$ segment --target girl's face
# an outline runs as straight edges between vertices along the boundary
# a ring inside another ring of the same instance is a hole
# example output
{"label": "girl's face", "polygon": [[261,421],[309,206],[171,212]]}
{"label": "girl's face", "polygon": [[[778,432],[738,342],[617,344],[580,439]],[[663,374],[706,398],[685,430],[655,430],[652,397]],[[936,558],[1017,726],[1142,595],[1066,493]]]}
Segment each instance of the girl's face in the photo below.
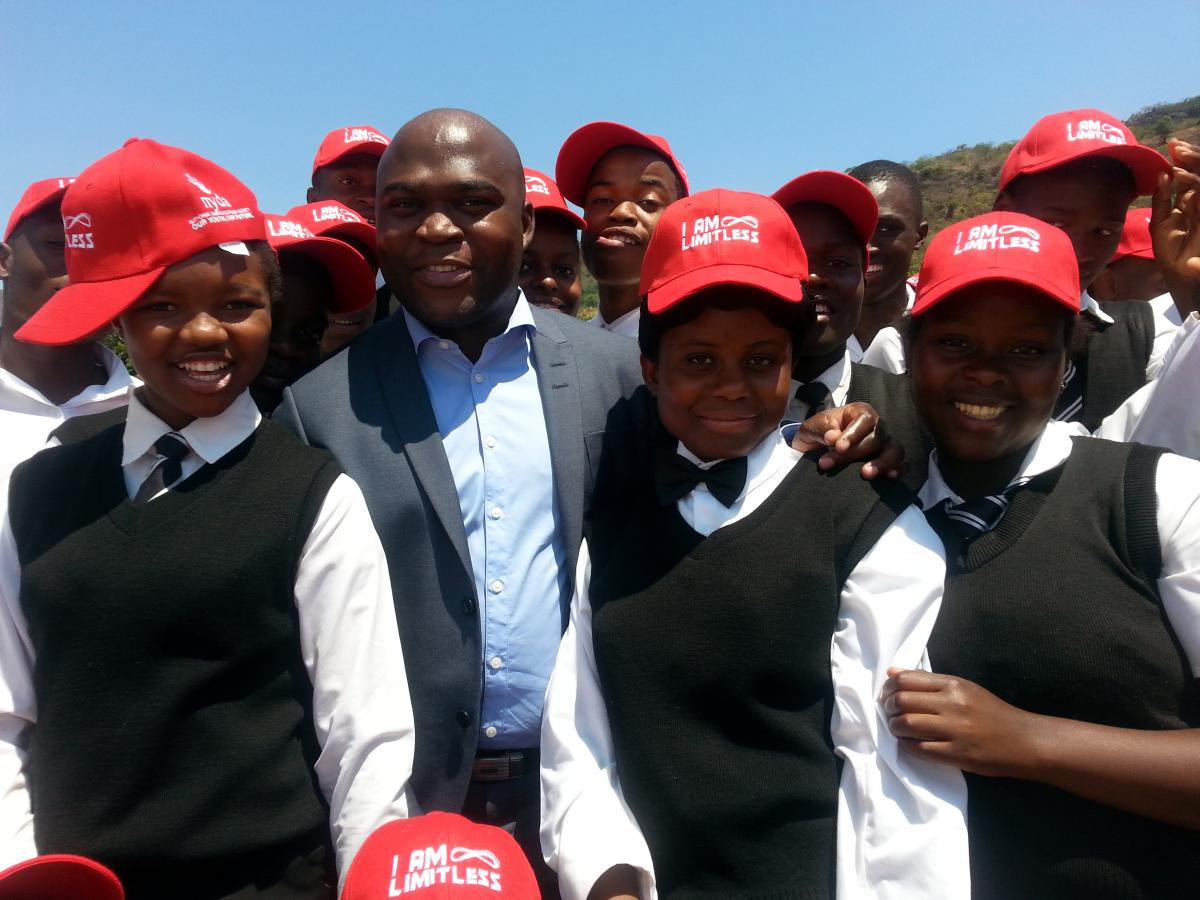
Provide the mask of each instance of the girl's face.
{"label": "girl's face", "polygon": [[161,278],[119,317],[117,324],[137,371],[145,383],[141,396],[151,411],[175,430],[198,418],[214,417],[228,408],[256,377],[266,358],[271,331],[270,298],[266,275],[257,255],[237,256],[214,246],[168,268]]}
{"label": "girl's face", "polygon": [[1052,300],[1026,289],[1000,283],[984,284],[968,289],[934,306],[922,316],[910,348],[909,367],[917,409],[934,436],[940,457],[965,462],[986,462],[1024,451],[1040,434],[1050,417],[1061,388],[1067,357],[1066,314]]}

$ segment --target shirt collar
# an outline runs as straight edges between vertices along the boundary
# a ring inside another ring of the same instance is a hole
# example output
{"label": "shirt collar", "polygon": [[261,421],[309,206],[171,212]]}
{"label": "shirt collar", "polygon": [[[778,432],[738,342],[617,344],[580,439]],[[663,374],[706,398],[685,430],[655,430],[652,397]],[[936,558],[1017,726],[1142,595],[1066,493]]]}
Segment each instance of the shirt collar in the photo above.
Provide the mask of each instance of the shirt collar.
{"label": "shirt collar", "polygon": [[[1072,437],[1089,435],[1087,429],[1079,423],[1050,421],[1028,451],[1019,470],[1009,485],[1028,480],[1061,465],[1069,456],[1073,447]],[[937,450],[930,454],[928,479],[919,492],[918,498],[922,509],[929,509],[948,498],[956,505],[964,501],[946,483],[937,464]]]}
{"label": "shirt collar", "polygon": [[[852,374],[850,349],[848,348],[835,363],[815,378],[810,383],[819,382],[829,389],[834,405],[844,405],[844,399],[848,391]],[[792,378],[791,385],[791,392],[793,396],[802,383]]]}
{"label": "shirt collar", "polygon": [[260,424],[262,416],[247,390],[242,392],[226,410],[216,416],[197,419],[177,432],[148,410],[136,392],[131,392],[123,442],[122,467],[127,466],[149,453],[155,442],[164,435],[173,432],[180,434],[186,441],[193,452],[207,463],[215,463],[249,437]]}
{"label": "shirt collar", "polygon": [[[410,313],[406,307],[401,306],[401,311],[405,319],[415,351],[419,353],[422,344],[428,341],[455,343],[433,333],[426,325]],[[503,335],[522,328],[536,328],[531,308],[521,291],[518,296]],[[498,335],[489,340],[495,340],[502,335]]]}
{"label": "shirt collar", "polygon": [[621,315],[615,320],[611,322],[606,322],[598,310],[592,320],[598,326],[606,329],[615,330],[632,319],[640,317],[640,306]]}
{"label": "shirt collar", "polygon": [[12,401],[0,399],[0,406],[23,411],[31,407],[39,410],[43,408],[48,412],[55,409],[73,413],[88,405],[111,400],[129,391],[131,387],[139,386],[141,382],[130,376],[123,363],[111,350],[101,344],[95,344],[97,360],[105,369],[106,381],[99,385],[88,385],[78,394],[57,406],[49,401],[41,392],[10,372],[0,367],[0,398],[7,394]]}
{"label": "shirt collar", "polygon": [[[780,465],[793,463],[801,454],[791,448],[779,429],[774,429],[747,454],[747,471],[746,484],[738,498],[740,500],[762,483],[772,477]],[[676,452],[681,456],[705,471],[723,460],[702,461],[680,441],[677,445]],[[697,490],[708,490],[703,483],[697,486]]]}
{"label": "shirt collar", "polygon": [[1088,291],[1084,290],[1081,294],[1080,302],[1081,304],[1081,313],[1089,315],[1103,324],[1108,325],[1114,324],[1114,320],[1101,309],[1097,301],[1092,297]]}

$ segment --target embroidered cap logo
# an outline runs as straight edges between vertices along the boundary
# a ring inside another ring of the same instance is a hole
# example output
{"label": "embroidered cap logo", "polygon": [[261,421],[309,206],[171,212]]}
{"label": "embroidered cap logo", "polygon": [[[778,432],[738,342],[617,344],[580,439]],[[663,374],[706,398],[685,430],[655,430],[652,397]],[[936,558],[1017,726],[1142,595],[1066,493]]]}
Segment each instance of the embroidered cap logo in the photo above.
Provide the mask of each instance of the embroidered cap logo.
{"label": "embroidered cap logo", "polygon": [[[741,241],[759,245],[759,219],[751,215],[738,216],[730,215],[712,215],[681,223],[681,251],[685,252],[701,246],[706,246],[724,241]],[[692,230],[689,235],[689,224]]]}
{"label": "embroidered cap logo", "polygon": [[525,180],[526,191],[548,195],[551,193],[548,186],[544,180],[536,176],[526,175]]}
{"label": "embroidered cap logo", "polygon": [[1041,235],[1037,230],[1029,227],[1012,224],[1000,225],[985,225],[973,226],[964,234],[961,230],[957,233],[954,253],[955,257],[965,252],[1021,249],[1035,253],[1040,253]]}
{"label": "embroidered cap logo", "polygon": [[[74,249],[94,249],[94,239],[93,234],[90,230],[93,227],[92,218],[88,213],[84,212],[73,215],[66,215],[62,217],[65,235],[65,246]],[[84,233],[77,229],[90,229]]]}

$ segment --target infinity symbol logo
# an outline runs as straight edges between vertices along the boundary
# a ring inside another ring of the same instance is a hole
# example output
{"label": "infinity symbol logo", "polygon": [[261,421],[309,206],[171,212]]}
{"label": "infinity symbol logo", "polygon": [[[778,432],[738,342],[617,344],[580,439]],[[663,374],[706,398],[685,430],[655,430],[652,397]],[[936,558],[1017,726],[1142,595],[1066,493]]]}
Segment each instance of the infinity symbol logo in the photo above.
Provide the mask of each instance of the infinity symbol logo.
{"label": "infinity symbol logo", "polygon": [[81,213],[73,216],[63,216],[64,230],[70,230],[77,226],[82,226],[88,228],[92,228],[92,221],[89,213]]}
{"label": "infinity symbol logo", "polygon": [[998,228],[998,234],[1003,235],[1018,234],[1022,234],[1034,240],[1040,240],[1040,236],[1039,232],[1032,228],[1010,224],[1001,226]]}
{"label": "infinity symbol logo", "polygon": [[450,853],[450,861],[453,863],[458,863],[470,860],[480,860],[489,866],[493,869],[500,869],[500,862],[498,858],[495,854],[487,850],[476,850],[460,847],[454,847]]}
{"label": "infinity symbol logo", "polygon": [[743,216],[739,217],[731,216],[722,217],[721,223],[721,227],[728,228],[741,224],[743,224],[751,228],[756,229],[760,226],[757,218],[753,216]]}

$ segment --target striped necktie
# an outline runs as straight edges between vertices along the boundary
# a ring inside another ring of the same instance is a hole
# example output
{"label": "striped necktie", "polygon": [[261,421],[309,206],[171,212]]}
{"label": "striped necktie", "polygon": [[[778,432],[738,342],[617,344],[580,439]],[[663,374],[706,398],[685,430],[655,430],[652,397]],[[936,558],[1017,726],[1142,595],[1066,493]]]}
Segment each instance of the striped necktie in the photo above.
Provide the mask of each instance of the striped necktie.
{"label": "striped necktie", "polygon": [[176,433],[168,433],[157,440],[154,445],[154,451],[158,457],[153,469],[141,485],[133,502],[137,505],[142,505],[148,502],[162,491],[169,488],[181,479],[182,473],[182,460],[190,451],[189,446],[184,438]]}
{"label": "striped necktie", "polygon": [[970,543],[978,537],[991,531],[1000,523],[1009,506],[1010,497],[1014,492],[1028,483],[1029,479],[1023,479],[1009,486],[1004,492],[958,503],[949,498],[925,511],[927,519],[946,547],[948,557],[965,552]]}
{"label": "striped necktie", "polygon": [[1052,417],[1053,421],[1069,422],[1074,421],[1082,414],[1083,402],[1084,380],[1073,362],[1068,362],[1063,379],[1063,388],[1056,402]]}

